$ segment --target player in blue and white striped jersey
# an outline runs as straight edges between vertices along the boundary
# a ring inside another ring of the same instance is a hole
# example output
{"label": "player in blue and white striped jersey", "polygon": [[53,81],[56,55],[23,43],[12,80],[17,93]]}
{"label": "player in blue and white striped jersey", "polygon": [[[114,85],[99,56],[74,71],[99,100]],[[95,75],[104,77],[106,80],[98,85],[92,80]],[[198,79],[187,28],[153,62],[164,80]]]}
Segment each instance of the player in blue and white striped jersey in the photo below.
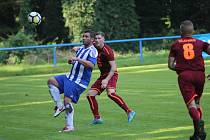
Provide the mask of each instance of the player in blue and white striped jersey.
{"label": "player in blue and white striped jersey", "polygon": [[[97,61],[98,52],[97,51],[93,44],[94,38],[94,34],[93,32],[88,30],[84,32],[83,37],[83,45],[80,47],[74,48],[72,49],[76,51],[76,55],[75,57],[71,57],[68,61],[69,64],[72,64],[72,67],[69,73],[65,75],[60,75],[53,77],[49,78],[48,83],[49,90],[53,100],[54,100],[57,107],[53,117],[57,117],[62,111],[66,110],[66,125],[61,132],[66,132],[73,131],[74,129],[73,119],[74,109],[72,103],[77,103],[81,94],[83,93],[88,86],[89,83],[91,78],[92,70]],[[64,92],[64,105],[63,105],[60,94]]]}

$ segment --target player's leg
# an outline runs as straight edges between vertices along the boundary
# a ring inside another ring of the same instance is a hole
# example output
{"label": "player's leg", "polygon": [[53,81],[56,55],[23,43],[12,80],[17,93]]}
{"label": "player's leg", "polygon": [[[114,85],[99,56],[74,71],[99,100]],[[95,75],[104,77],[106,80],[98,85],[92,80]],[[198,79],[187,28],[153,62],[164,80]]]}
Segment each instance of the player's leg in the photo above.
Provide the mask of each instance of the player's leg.
{"label": "player's leg", "polygon": [[197,109],[199,113],[199,116],[201,121],[199,123],[199,136],[201,140],[205,140],[206,136],[206,133],[204,127],[204,121],[202,119],[202,108],[200,104],[200,100],[202,97],[203,90],[205,82],[205,74],[202,72],[198,72],[196,75],[197,81],[196,79],[195,88],[196,94],[199,96],[195,97],[195,102]]}
{"label": "player's leg", "polygon": [[[194,132],[193,136],[190,137],[190,140],[194,140],[198,139],[202,122],[201,117],[200,119],[200,114],[197,108],[195,100],[196,99],[198,98],[198,95],[197,95],[195,90],[196,88],[195,84],[197,80],[196,79],[197,73],[196,73],[189,71],[185,71],[187,72],[183,72],[179,75],[178,80],[179,85],[180,89],[181,92],[188,109],[190,115],[193,121],[194,127]],[[197,79],[201,78],[199,77],[199,75]]]}
{"label": "player's leg", "polygon": [[132,112],[132,109],[130,109],[123,99],[118,95],[116,94],[116,90],[113,88],[109,88],[108,87],[107,92],[108,97],[121,107],[126,113],[128,117],[128,122],[131,122],[134,117],[136,114],[133,110]]}
{"label": "player's leg", "polygon": [[188,106],[188,110],[191,117],[193,121],[194,127],[194,133],[192,137],[191,135],[191,140],[192,138],[197,139],[198,139],[199,135],[199,128],[200,116],[195,103],[195,100],[193,100],[188,104],[187,108]]}
{"label": "player's leg", "polygon": [[102,120],[98,110],[98,104],[96,99],[96,95],[98,95],[99,91],[92,89],[90,89],[87,94],[87,96],[86,94],[90,107],[90,108],[94,117],[94,120],[93,118],[92,124],[102,124],[103,122],[103,120]]}
{"label": "player's leg", "polygon": [[99,109],[98,104],[96,99],[96,95],[97,95],[103,92],[105,90],[101,88],[101,82],[103,78],[104,77],[100,76],[91,87],[86,96],[87,96],[87,99],[89,103],[91,110],[93,114],[94,118],[92,122],[92,124],[102,124],[103,122],[99,113]]}
{"label": "player's leg", "polygon": [[61,132],[69,132],[74,130],[74,122],[73,124],[74,118],[73,119],[74,114],[74,110],[73,103],[77,103],[81,94],[85,91],[85,88],[82,87],[72,81],[71,81],[67,78],[65,78],[64,81],[64,102],[66,113],[65,120],[66,118],[66,125]]}
{"label": "player's leg", "polygon": [[65,114],[66,123],[65,127],[60,131],[58,132],[69,132],[74,131],[74,125],[73,121],[74,113],[74,109],[73,104],[71,98],[69,98],[65,96],[64,97],[64,103],[65,107],[66,115]]}
{"label": "player's leg", "polygon": [[49,92],[52,98],[55,103],[56,108],[55,109],[54,117],[57,117],[64,109],[64,107],[63,102],[62,102],[60,93],[59,88],[58,90],[59,85],[57,81],[54,77],[52,77],[48,79],[47,83],[49,88]]}
{"label": "player's leg", "polygon": [[126,113],[128,117],[128,122],[130,123],[133,119],[136,114],[133,110],[132,112],[132,109],[130,109],[123,99],[118,95],[116,93],[116,87],[118,78],[118,74],[116,72],[109,81],[107,87],[107,93],[108,97],[121,107]]}

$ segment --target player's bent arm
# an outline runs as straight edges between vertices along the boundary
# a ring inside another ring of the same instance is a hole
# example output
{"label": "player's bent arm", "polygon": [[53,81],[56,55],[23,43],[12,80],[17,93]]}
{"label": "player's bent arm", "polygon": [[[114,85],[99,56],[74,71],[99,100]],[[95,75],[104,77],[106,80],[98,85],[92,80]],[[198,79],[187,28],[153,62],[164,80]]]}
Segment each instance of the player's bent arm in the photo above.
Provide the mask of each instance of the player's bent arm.
{"label": "player's bent arm", "polygon": [[77,61],[86,67],[93,68],[94,66],[94,65],[91,61],[85,60],[78,58],[77,57],[75,61]]}
{"label": "player's bent arm", "polygon": [[107,81],[109,81],[117,70],[117,67],[115,61],[109,61],[109,63],[111,67],[110,71],[107,77],[106,78]]}
{"label": "player's bent arm", "polygon": [[173,57],[169,57],[168,60],[168,68],[174,71],[176,70],[175,67],[175,58]]}
{"label": "player's bent arm", "polygon": [[81,47],[73,47],[72,49],[71,47],[71,52],[75,52]]}

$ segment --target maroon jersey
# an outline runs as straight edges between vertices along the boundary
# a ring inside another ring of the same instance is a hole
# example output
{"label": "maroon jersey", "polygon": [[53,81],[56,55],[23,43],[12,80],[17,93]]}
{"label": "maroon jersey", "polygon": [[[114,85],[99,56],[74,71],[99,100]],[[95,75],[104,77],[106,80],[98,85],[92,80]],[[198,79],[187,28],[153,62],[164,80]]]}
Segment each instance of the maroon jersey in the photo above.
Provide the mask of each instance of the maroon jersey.
{"label": "maroon jersey", "polygon": [[186,70],[195,71],[205,71],[204,65],[204,61],[202,55],[202,51],[205,51],[206,53],[209,44],[200,40],[190,37],[183,37],[179,39],[175,41],[175,42],[171,47],[170,54],[169,52],[169,57],[174,57],[176,61],[176,69],[177,73],[179,73]]}
{"label": "maroon jersey", "polygon": [[98,50],[97,64],[99,69],[101,73],[101,75],[108,74],[110,71],[111,67],[109,63],[109,61],[114,61],[114,55],[113,50],[110,48],[111,47],[105,44],[103,48]]}

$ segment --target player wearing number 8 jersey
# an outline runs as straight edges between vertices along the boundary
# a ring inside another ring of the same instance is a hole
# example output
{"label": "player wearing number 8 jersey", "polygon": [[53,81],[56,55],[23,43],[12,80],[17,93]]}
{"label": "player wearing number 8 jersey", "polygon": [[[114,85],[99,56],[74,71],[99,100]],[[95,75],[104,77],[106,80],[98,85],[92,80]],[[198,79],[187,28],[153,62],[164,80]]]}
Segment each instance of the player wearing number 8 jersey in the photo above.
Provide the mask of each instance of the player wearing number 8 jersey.
{"label": "player wearing number 8 jersey", "polygon": [[173,45],[171,47],[168,60],[168,65],[169,69],[176,71],[178,75],[178,82],[180,90],[188,109],[190,115],[193,121],[194,127],[194,133],[190,138],[190,140],[199,140],[199,137],[201,140],[205,140],[206,136],[206,134],[204,130],[204,122],[202,119],[202,111],[200,105],[200,99],[202,95],[204,85],[205,81],[205,74],[204,61],[202,57],[202,51],[204,51],[209,54],[210,54],[210,45],[207,43],[197,39],[193,38],[192,35],[194,31],[193,23],[188,20],[186,20],[181,23],[180,30],[181,34],[181,38],[175,41]]}

